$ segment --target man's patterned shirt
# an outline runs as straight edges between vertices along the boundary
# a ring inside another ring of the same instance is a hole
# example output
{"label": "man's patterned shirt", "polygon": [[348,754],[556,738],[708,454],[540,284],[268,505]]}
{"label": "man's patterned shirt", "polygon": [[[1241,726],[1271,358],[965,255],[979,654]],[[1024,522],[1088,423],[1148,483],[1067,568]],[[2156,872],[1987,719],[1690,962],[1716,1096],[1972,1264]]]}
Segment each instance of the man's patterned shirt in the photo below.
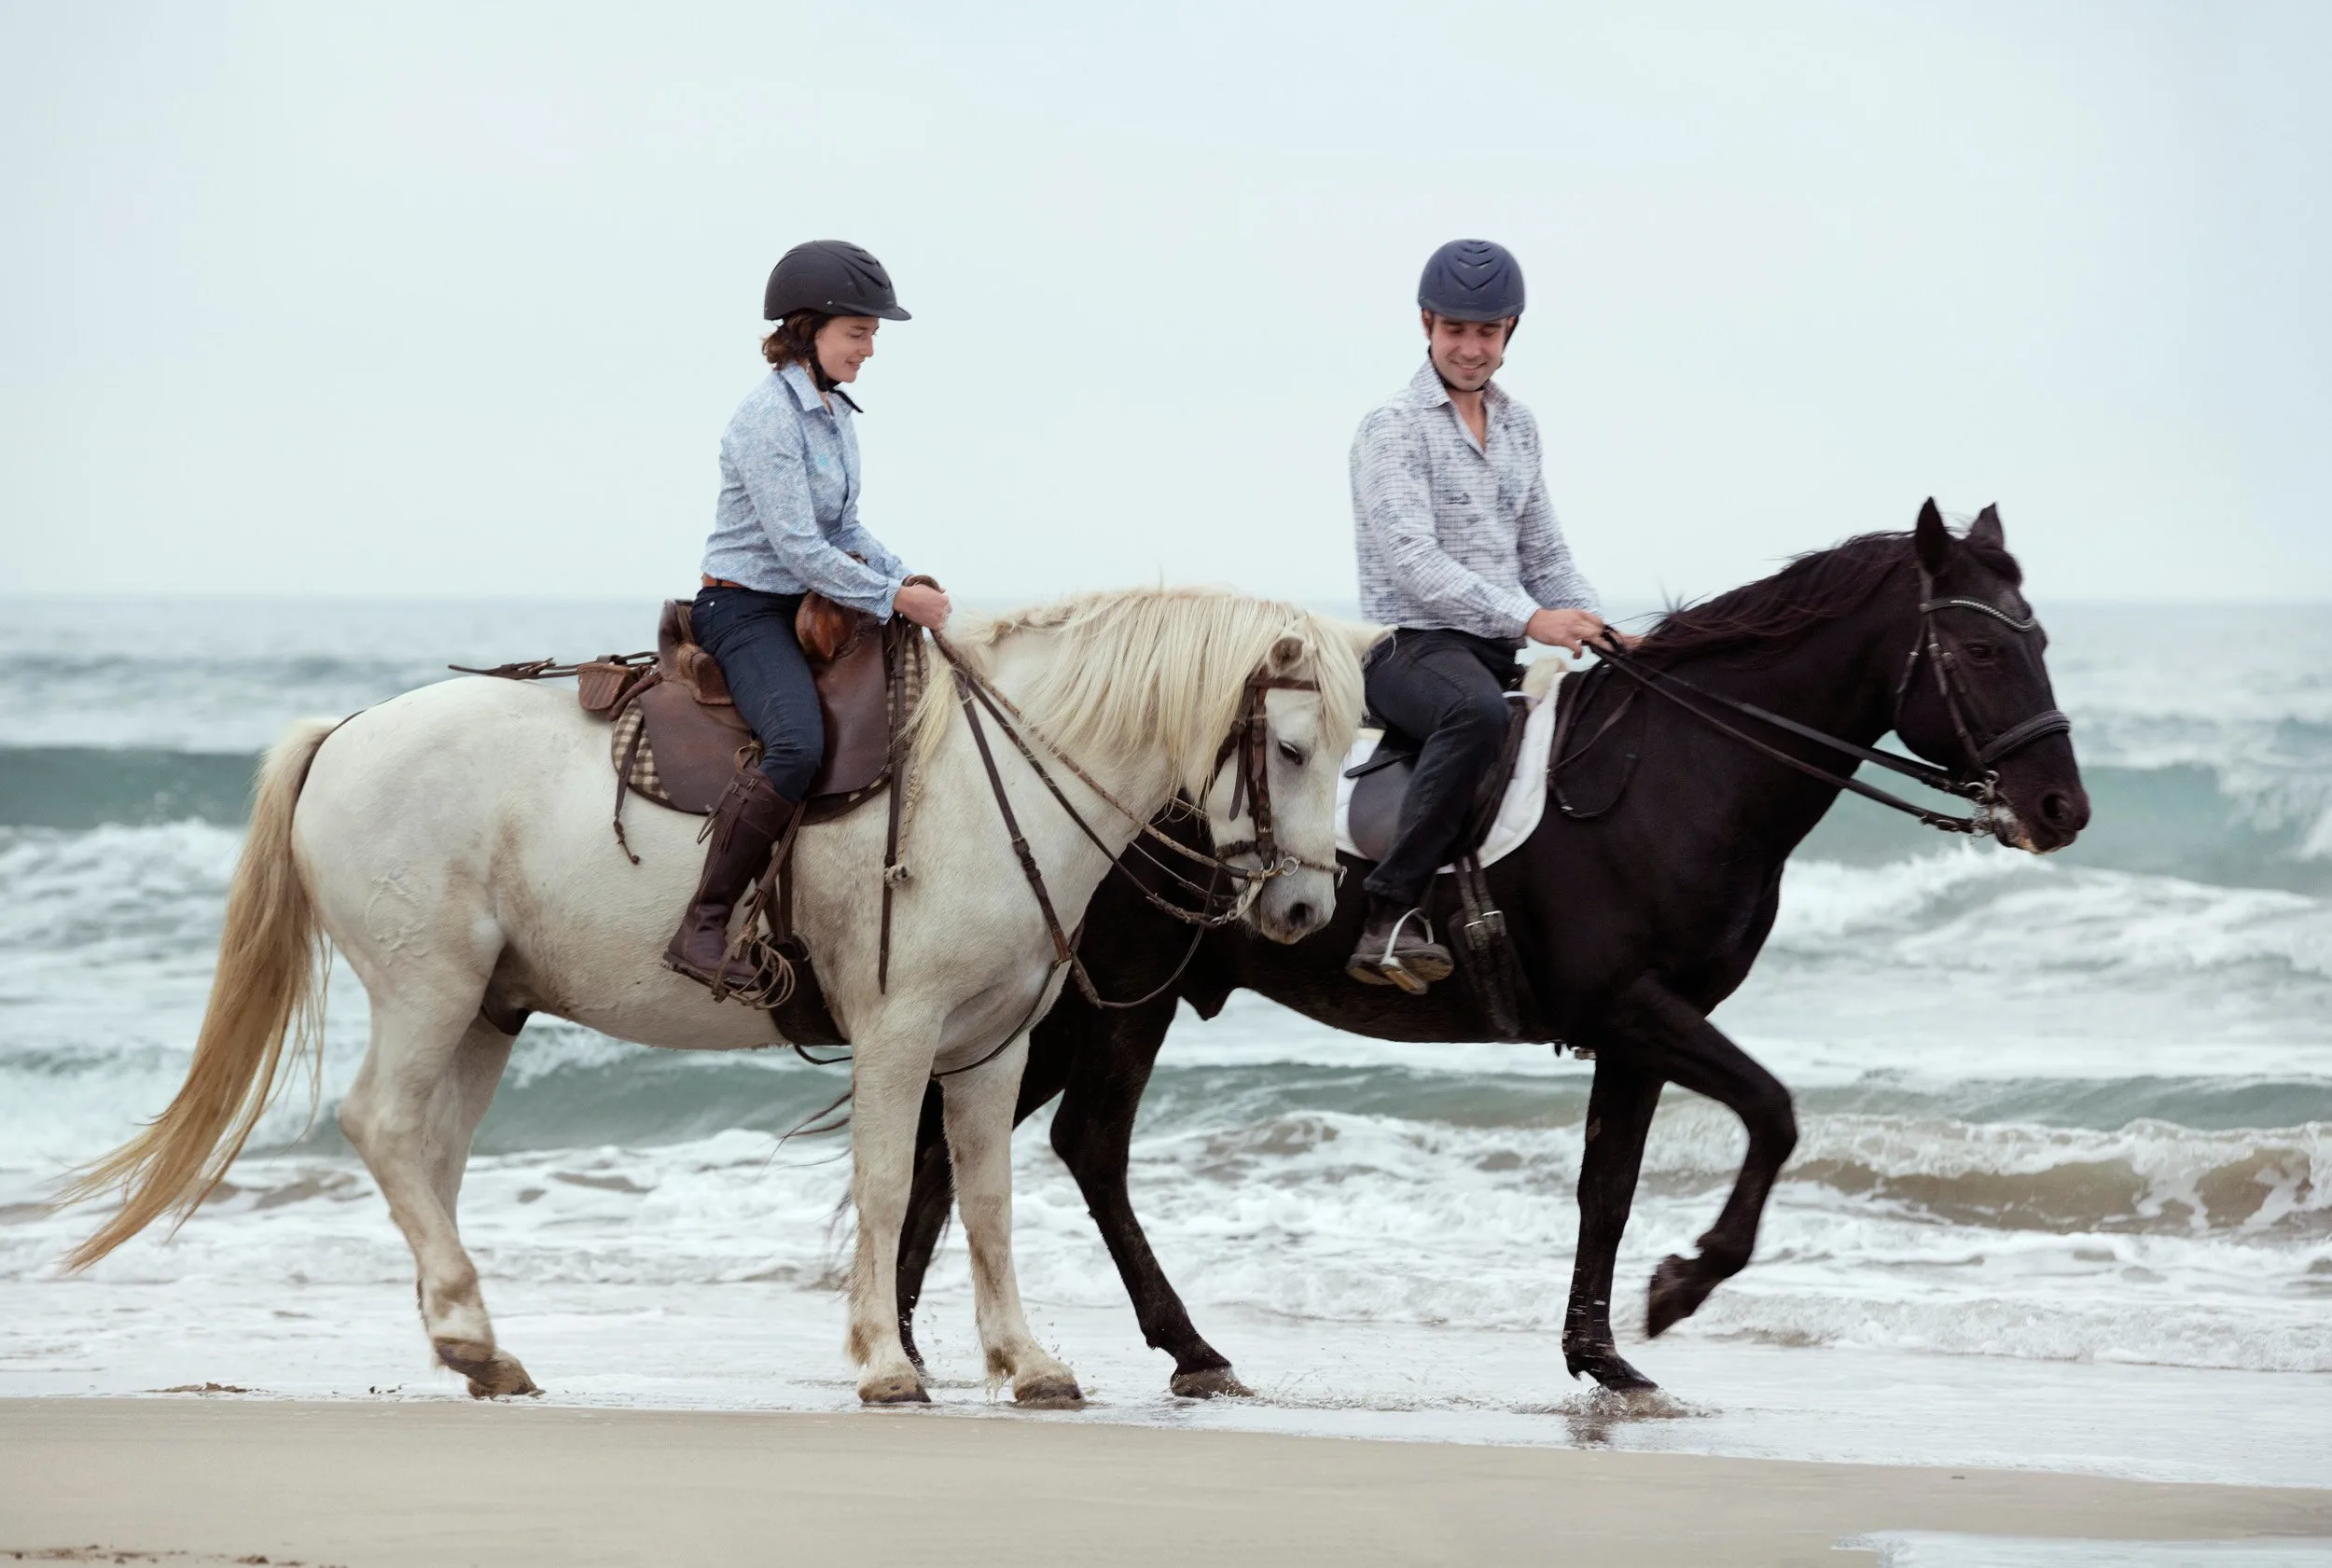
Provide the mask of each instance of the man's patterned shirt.
{"label": "man's patterned shirt", "polygon": [[1492,383],[1485,389],[1488,439],[1478,446],[1429,359],[1401,393],[1362,421],[1350,457],[1362,615],[1370,621],[1399,627],[1452,629],[1496,640],[1520,641],[1529,617],[1538,607],[1598,609],[1596,594],[1575,567],[1545,490],[1539,434],[1530,411]]}

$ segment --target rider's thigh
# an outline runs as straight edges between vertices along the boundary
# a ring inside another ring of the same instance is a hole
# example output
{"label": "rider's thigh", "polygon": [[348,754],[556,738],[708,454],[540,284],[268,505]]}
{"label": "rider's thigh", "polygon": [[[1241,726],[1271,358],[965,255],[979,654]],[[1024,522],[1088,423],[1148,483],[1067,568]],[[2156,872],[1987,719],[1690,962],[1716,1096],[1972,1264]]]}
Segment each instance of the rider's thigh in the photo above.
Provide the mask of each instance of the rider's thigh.
{"label": "rider's thigh", "polygon": [[792,615],[798,603],[790,596],[756,594],[732,590],[705,620],[699,638],[718,663],[739,713],[765,748],[762,770],[788,799],[799,799],[823,761],[823,723],[814,679],[795,634]]}
{"label": "rider's thigh", "polygon": [[1487,733],[1502,738],[1506,722],[1504,687],[1477,653],[1452,637],[1405,631],[1396,633],[1394,645],[1367,670],[1366,689],[1369,708],[1397,728],[1420,740],[1452,731],[1471,738]]}

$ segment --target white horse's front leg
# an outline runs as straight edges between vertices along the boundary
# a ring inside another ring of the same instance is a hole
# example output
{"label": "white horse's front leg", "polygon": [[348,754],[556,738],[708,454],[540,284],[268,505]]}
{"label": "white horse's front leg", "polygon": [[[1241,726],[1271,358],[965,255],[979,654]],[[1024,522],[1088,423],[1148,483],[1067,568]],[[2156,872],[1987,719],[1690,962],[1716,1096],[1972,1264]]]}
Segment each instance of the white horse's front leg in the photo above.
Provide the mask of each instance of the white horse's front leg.
{"label": "white horse's front leg", "polygon": [[1034,1408],[1073,1408],[1082,1404],[1082,1393],[1071,1369],[1036,1343],[1024,1318],[1011,1249],[1012,1206],[1010,1148],[1014,1112],[1029,1047],[1024,1034],[992,1061],[942,1080],[946,1131],[971,1262],[977,1317],[990,1378],[1011,1381],[1017,1403]]}
{"label": "white horse's front leg", "polygon": [[901,1018],[906,1009],[895,1008],[854,1046],[852,1134],[857,1233],[851,1286],[847,1353],[862,1368],[859,1395],[868,1405],[928,1402],[920,1375],[906,1353],[899,1328],[895,1276],[899,1244],[912,1183],[915,1143],[923,1093],[937,1049],[937,1020]]}

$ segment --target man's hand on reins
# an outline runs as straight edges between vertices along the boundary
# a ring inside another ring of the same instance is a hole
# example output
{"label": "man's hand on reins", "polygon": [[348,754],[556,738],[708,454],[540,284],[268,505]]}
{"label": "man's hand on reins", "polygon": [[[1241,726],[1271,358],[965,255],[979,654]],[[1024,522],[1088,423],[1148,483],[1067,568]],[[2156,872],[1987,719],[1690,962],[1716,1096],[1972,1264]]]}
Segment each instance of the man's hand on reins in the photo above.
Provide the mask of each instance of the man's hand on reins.
{"label": "man's hand on reins", "polygon": [[1541,608],[1535,611],[1525,625],[1525,635],[1533,642],[1559,646],[1575,655],[1583,654],[1587,644],[1611,636],[1619,639],[1623,646],[1633,646],[1637,639],[1608,626],[1595,612],[1573,608]]}

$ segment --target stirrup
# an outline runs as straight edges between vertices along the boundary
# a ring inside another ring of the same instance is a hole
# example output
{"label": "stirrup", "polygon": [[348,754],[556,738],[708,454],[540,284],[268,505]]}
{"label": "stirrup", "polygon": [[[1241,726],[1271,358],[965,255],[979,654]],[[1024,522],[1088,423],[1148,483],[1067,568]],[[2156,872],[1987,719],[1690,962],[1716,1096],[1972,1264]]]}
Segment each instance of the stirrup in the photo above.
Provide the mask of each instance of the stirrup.
{"label": "stirrup", "polygon": [[1423,941],[1427,946],[1436,943],[1432,923],[1420,908],[1412,907],[1396,919],[1389,929],[1382,952],[1372,961],[1381,975],[1396,987],[1411,994],[1423,994],[1432,982],[1425,977],[1416,974],[1395,952],[1402,932],[1410,920],[1415,919],[1423,928]]}
{"label": "stirrup", "polygon": [[1432,982],[1448,977],[1446,966],[1439,975],[1423,974],[1395,951],[1405,928],[1413,918],[1423,926],[1423,945],[1441,953],[1431,923],[1420,908],[1410,907],[1391,924],[1381,952],[1367,949],[1356,950],[1345,965],[1348,977],[1366,984],[1393,985],[1410,994],[1423,994]]}

